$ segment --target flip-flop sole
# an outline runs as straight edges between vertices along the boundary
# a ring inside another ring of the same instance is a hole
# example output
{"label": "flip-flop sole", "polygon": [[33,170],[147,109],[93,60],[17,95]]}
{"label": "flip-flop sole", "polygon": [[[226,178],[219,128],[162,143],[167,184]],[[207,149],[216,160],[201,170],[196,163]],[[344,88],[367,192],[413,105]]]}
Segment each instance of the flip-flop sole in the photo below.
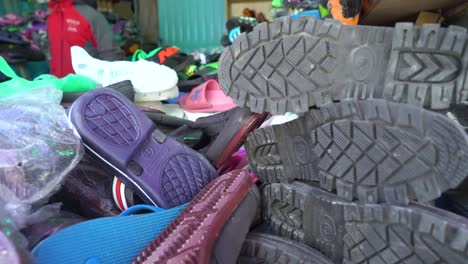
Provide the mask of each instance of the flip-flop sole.
{"label": "flip-flop sole", "polygon": [[289,183],[296,179],[319,182],[322,188],[331,191],[348,200],[358,199],[365,202],[384,202],[400,204],[406,204],[411,200],[430,201],[440,196],[441,192],[458,185],[468,176],[468,137],[462,128],[449,118],[425,109],[410,105],[390,102],[380,99],[369,99],[364,101],[350,100],[325,105],[319,109],[310,111],[300,118],[284,124],[260,129],[249,135],[245,144],[251,166],[255,171],[255,175],[265,182],[282,182]]}
{"label": "flip-flop sole", "polygon": [[468,240],[468,223],[467,219],[436,208],[417,205],[410,205],[406,207],[380,204],[363,204],[348,202],[335,195],[329,193],[318,188],[296,181],[290,184],[271,184],[265,188],[262,207],[264,215],[264,219],[273,229],[279,235],[302,242],[318,250],[328,257],[332,259],[334,263],[447,263],[458,264],[466,263]]}
{"label": "flip-flop sole", "polygon": [[215,241],[223,227],[237,208],[242,202],[247,195],[253,184],[251,179],[246,171],[237,171],[221,176],[205,187],[163,233],[162,233],[132,262],[136,264],[141,263],[209,263],[212,256],[212,251]]}
{"label": "flip-flop sole", "polygon": [[94,263],[104,264],[123,263],[130,263],[133,258],[142,250],[161,232],[170,224],[185,207],[185,205],[184,205],[161,212],[138,215],[112,217],[102,218],[86,221],[67,228],[39,243],[32,251],[36,264],[61,263],[73,264]]}
{"label": "flip-flop sole", "polygon": [[381,98],[439,109],[447,108],[453,103],[467,102],[468,94],[468,87],[466,83],[468,56],[466,41],[467,37],[466,29],[457,26],[441,27],[435,24],[428,24],[418,27],[410,23],[397,23],[395,28],[359,26],[344,26],[338,21],[327,19],[321,22],[309,17],[293,20],[288,16],[274,21],[270,24],[263,23],[255,27],[252,32],[240,35],[233,44],[225,50],[220,59],[219,78],[222,90],[240,106],[248,107],[254,112],[268,112],[274,114],[282,114],[286,112],[304,113],[312,106],[318,106],[331,101],[346,98]]}
{"label": "flip-flop sole", "polygon": [[149,119],[131,102],[121,94],[111,89],[100,88],[89,92],[82,96],[70,107],[69,112],[70,119],[77,129],[83,140],[87,151],[108,166],[127,186],[131,188],[147,203],[164,208],[171,208],[190,201],[206,185],[218,175],[210,163],[201,155],[188,147],[165,135],[155,127],[154,123]]}
{"label": "flip-flop sole", "polygon": [[293,240],[269,234],[257,233],[250,233],[245,240],[241,253],[237,262],[239,264],[254,264],[258,263],[271,264],[281,263],[288,264],[298,263],[309,264],[331,264],[331,261],[316,250],[308,246]]}

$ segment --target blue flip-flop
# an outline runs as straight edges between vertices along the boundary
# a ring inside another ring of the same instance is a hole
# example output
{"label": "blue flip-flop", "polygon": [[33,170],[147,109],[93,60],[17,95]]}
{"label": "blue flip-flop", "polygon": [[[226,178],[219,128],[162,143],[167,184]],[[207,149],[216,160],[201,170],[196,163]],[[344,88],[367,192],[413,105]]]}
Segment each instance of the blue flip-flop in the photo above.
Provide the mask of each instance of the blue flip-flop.
{"label": "blue flip-flop", "polygon": [[[126,210],[120,216],[95,219],[80,223],[69,227],[42,241],[33,249],[34,263],[40,264],[45,263],[90,264],[102,264],[129,263],[147,246],[153,241],[155,237],[165,229],[179,214],[186,206],[185,204],[168,210],[146,205],[137,205]],[[136,215],[129,215],[144,210],[154,211],[152,213]]]}

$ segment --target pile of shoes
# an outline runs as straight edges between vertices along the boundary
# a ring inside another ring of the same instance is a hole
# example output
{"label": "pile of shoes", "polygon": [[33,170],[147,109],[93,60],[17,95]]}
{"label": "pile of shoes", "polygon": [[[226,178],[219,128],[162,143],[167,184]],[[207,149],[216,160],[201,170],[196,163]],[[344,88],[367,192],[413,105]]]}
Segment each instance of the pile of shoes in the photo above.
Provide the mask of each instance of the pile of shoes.
{"label": "pile of shoes", "polygon": [[0,263],[327,263],[467,263],[468,229],[466,195],[468,169],[467,100],[468,33],[466,29],[455,26],[396,24],[394,28],[344,25],[336,20],[288,16],[253,26],[234,39],[221,55],[192,55],[170,45],[151,51],[136,50],[132,61],[109,62],[94,58],[80,47],[71,47],[72,63],[76,73],[61,79],[46,75],[27,81],[17,76],[4,60],[0,60],[0,200],[6,205],[0,208],[0,246],[4,249]]}
{"label": "pile of shoes", "polygon": [[[30,17],[24,19],[13,14],[8,14],[0,18],[0,55],[9,63],[14,64],[23,63],[29,61],[42,61],[46,58],[40,47],[47,45],[42,42],[42,46],[37,45],[33,40],[33,33],[35,33],[36,40],[40,40],[39,34],[40,36],[45,30],[45,18],[46,14],[43,12],[37,12]],[[23,32],[21,30],[23,29],[27,29]]]}
{"label": "pile of shoes", "polygon": [[430,205],[443,193],[460,185],[459,190],[447,192],[439,203],[449,204],[462,214],[466,212],[461,193],[466,192],[462,184],[468,174],[468,138],[465,130],[467,110],[466,73],[465,68],[468,61],[466,29],[456,26],[445,28],[430,24],[417,27],[409,23],[396,24],[395,28],[355,26],[345,26],[334,20],[317,21],[311,18],[293,19],[286,17],[269,24],[262,24],[227,48],[221,58],[219,77],[222,89],[239,105],[249,108],[254,112],[269,112],[273,114],[282,114],[289,111],[301,114],[298,119],[281,125],[259,129],[249,135],[245,143],[250,165],[256,175],[265,186],[262,191],[262,219],[276,235],[300,242],[315,249],[335,263],[465,263],[466,257],[468,219]]}

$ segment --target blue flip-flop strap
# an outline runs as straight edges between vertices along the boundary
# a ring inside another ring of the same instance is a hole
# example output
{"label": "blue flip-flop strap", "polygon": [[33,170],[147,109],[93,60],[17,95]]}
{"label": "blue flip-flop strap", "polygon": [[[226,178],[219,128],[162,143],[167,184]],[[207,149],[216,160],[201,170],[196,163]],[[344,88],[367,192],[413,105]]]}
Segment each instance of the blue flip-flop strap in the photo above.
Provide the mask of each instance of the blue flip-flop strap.
{"label": "blue flip-flop strap", "polygon": [[[179,214],[184,209],[186,205],[182,205],[174,208],[165,210],[152,208],[152,210],[163,210],[158,212],[138,215],[122,216],[101,218],[87,221],[71,226],[55,234],[41,242],[34,248],[32,252],[35,259],[34,263],[40,264],[44,263],[91,264],[100,264],[129,263],[162,232]],[[148,210],[149,207],[138,206],[127,212],[128,213],[136,212],[141,209]]]}
{"label": "blue flip-flop strap", "polygon": [[155,213],[157,213],[165,211],[166,209],[161,208],[154,206],[143,204],[138,204],[140,205],[135,205],[131,207],[130,207],[118,215],[121,216],[128,216],[143,211],[151,211]]}

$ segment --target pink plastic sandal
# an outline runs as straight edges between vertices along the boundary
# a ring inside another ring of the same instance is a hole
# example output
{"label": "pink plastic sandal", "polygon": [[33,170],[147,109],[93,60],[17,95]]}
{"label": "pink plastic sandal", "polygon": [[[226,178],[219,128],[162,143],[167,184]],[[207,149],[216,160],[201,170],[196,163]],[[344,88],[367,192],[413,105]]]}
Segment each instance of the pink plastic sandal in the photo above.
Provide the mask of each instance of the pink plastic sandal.
{"label": "pink plastic sandal", "polygon": [[180,105],[186,110],[191,112],[204,113],[224,112],[233,108],[236,107],[232,99],[224,94],[219,85],[217,81],[213,80],[209,80],[204,83],[194,88],[190,93],[185,95],[181,97],[180,101]]}

